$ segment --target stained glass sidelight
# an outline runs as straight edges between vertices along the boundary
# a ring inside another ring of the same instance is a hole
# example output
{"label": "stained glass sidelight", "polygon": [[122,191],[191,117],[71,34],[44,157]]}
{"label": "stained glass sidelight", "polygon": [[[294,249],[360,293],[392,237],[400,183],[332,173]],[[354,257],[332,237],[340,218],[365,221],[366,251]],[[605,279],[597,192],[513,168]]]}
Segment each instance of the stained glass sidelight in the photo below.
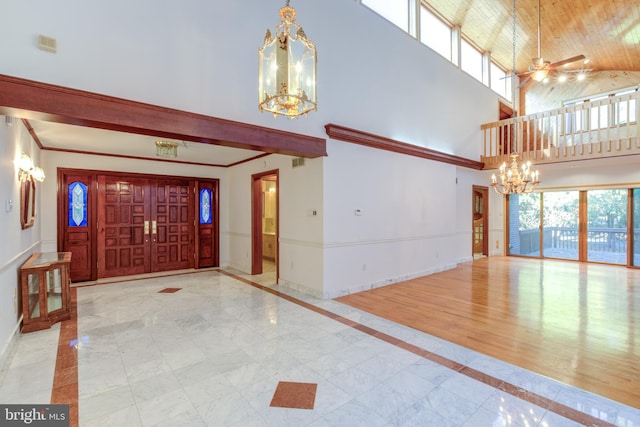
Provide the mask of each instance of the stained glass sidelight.
{"label": "stained glass sidelight", "polygon": [[80,182],[74,182],[68,185],[68,207],[69,211],[68,218],[68,225],[72,227],[77,226],[87,226],[87,186]]}
{"label": "stained glass sidelight", "polygon": [[200,192],[200,224],[211,224],[212,220],[212,215],[211,190],[207,188],[203,188]]}

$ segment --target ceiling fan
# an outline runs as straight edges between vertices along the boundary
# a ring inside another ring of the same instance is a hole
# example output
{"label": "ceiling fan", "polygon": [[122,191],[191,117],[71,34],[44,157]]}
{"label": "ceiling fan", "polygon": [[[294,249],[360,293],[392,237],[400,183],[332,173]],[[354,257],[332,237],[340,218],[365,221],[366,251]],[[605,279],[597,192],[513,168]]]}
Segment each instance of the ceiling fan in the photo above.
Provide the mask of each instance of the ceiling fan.
{"label": "ceiling fan", "polygon": [[[531,79],[541,83],[549,74],[557,68],[578,61],[586,59],[584,55],[579,55],[556,62],[552,63],[543,59],[541,55],[541,36],[540,13],[540,0],[538,0],[538,16],[537,39],[537,57],[532,59],[532,62],[529,66],[528,71],[517,74],[520,77],[527,76],[519,85],[523,86]],[[568,70],[564,72],[583,72],[589,70]]]}

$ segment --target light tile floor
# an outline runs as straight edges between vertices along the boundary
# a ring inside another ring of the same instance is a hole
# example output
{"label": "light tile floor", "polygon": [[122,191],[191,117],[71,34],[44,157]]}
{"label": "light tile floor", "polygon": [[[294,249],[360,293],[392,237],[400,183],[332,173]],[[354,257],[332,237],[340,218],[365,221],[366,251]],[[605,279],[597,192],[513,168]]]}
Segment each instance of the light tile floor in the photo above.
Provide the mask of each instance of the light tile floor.
{"label": "light tile floor", "polygon": [[[492,426],[575,426],[584,425],[563,417],[561,410],[540,406],[490,385],[493,381],[479,381],[390,342],[396,339],[520,388],[523,393],[532,392],[585,414],[591,425],[640,426],[640,411],[537,375],[461,347],[330,300],[320,300],[269,284],[274,275],[233,277],[216,271],[210,271],[77,288],[79,420],[81,426],[349,426]],[[20,335],[0,389],[0,403],[49,403],[59,332],[59,324],[49,330]],[[279,381],[317,384],[314,409],[293,409],[269,406]],[[247,283],[247,279],[277,290],[275,294]],[[182,288],[175,293],[158,293],[165,288]],[[337,317],[361,326],[355,328]]]}

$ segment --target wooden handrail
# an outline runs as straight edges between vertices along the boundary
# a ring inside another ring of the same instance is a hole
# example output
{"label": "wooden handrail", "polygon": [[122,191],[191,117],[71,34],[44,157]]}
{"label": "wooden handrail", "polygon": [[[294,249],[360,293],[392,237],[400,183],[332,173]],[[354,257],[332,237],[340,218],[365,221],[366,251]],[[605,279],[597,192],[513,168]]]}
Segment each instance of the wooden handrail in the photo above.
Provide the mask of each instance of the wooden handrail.
{"label": "wooden handrail", "polygon": [[534,161],[538,163],[549,163],[603,157],[640,154],[640,92],[635,92],[587,102],[582,102],[551,110],[507,119],[481,125],[483,136],[483,152],[481,158],[485,169],[493,169],[509,159],[510,154],[517,153],[523,159]]}

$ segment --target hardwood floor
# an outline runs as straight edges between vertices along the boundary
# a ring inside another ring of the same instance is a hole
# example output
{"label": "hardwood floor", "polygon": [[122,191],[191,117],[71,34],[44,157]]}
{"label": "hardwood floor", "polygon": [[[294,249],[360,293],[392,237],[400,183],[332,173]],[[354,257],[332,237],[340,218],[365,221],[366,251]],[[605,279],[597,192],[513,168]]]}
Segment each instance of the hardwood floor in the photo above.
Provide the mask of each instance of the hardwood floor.
{"label": "hardwood floor", "polygon": [[511,257],[489,257],[462,264],[451,270],[376,289],[338,298],[340,302],[414,328],[557,380],[640,409],[640,271],[623,267],[552,260],[540,260]]}

